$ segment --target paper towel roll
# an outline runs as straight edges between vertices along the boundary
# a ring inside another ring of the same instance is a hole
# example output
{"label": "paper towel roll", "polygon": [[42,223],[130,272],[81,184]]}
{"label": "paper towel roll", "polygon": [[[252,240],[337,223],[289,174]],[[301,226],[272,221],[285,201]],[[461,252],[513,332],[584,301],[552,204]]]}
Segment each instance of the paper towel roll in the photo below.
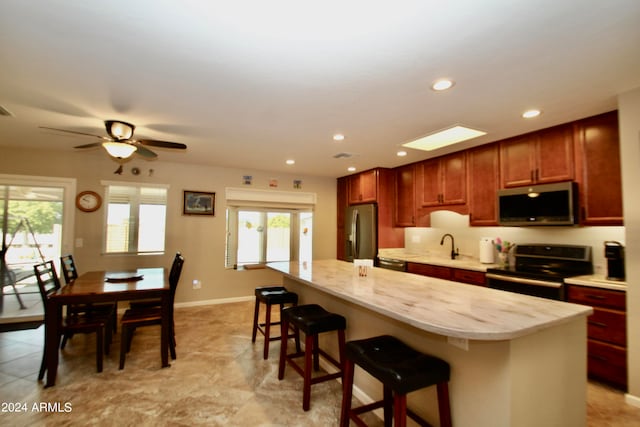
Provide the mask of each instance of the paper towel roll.
{"label": "paper towel roll", "polygon": [[481,263],[491,264],[494,263],[494,250],[493,239],[489,237],[484,237],[480,239],[479,255],[479,259]]}

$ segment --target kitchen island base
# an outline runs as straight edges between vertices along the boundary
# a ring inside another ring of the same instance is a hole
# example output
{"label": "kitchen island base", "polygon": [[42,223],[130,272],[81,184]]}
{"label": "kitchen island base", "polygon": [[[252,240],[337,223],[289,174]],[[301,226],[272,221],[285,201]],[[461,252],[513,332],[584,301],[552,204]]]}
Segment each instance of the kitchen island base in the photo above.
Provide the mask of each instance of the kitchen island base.
{"label": "kitchen island base", "polygon": [[[468,340],[468,351],[448,344],[446,336],[431,333],[326,292],[289,276],[283,276],[283,285],[300,296],[300,304],[318,304],[347,318],[347,340],[360,339],[382,334],[393,335],[420,351],[443,359],[451,365],[450,393],[453,425],[460,427],[468,426],[479,427],[536,427],[540,426],[577,427],[586,425],[586,318],[580,316],[530,334],[508,340]],[[427,389],[410,394],[407,406],[434,425],[438,424],[435,390]],[[356,369],[354,396],[367,403],[381,398],[380,383]],[[329,353],[337,355],[338,351],[332,339],[320,343]]]}

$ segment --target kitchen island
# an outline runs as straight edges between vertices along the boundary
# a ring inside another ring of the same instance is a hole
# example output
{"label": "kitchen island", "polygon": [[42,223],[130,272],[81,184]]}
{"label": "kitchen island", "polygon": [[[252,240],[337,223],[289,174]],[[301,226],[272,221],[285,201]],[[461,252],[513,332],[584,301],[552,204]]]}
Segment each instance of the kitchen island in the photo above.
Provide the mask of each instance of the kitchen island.
{"label": "kitchen island", "polygon": [[[269,268],[283,273],[283,285],[300,295],[300,304],[316,303],[347,318],[347,340],[358,339],[383,334],[391,334],[424,352],[444,359],[451,364],[450,388],[453,423],[457,426],[586,426],[586,317],[593,312],[590,307],[537,298],[385,269],[370,268],[366,277],[358,277],[353,264],[335,260],[321,260],[309,262],[269,263]],[[435,390],[428,389],[409,395],[409,406],[437,426],[437,411]],[[364,402],[379,398],[382,386],[357,369],[354,395]],[[320,342],[336,356],[338,350],[332,346],[334,338]]]}

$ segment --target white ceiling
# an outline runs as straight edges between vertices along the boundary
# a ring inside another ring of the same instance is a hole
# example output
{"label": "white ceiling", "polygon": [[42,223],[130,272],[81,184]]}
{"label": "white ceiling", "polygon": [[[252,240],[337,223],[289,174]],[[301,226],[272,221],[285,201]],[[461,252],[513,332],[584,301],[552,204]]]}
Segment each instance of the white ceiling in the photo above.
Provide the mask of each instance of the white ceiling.
{"label": "white ceiling", "polygon": [[[0,117],[0,145],[74,151],[73,146],[96,141],[91,138],[38,129],[47,126],[104,135],[103,119],[119,119],[137,124],[136,136],[187,143],[186,152],[155,148],[162,160],[298,174],[336,177],[348,174],[347,165],[362,170],[376,166],[391,167],[454,151],[443,149],[430,153],[411,150],[405,159],[394,155],[402,143],[457,123],[487,131],[488,135],[464,144],[465,148],[615,109],[617,95],[640,86],[640,0],[460,0],[454,1],[408,0],[327,0],[316,2],[295,0],[171,1],[1,0],[0,5],[0,102],[14,117]],[[457,84],[447,93],[434,93],[429,85],[439,77],[453,78]],[[524,121],[519,115],[530,106],[543,109],[542,117]],[[73,155],[107,155],[100,148]],[[347,139],[338,143],[331,139],[334,133],[343,132]],[[332,158],[341,152],[354,154],[352,158]],[[294,166],[284,164],[288,158],[296,159]]]}

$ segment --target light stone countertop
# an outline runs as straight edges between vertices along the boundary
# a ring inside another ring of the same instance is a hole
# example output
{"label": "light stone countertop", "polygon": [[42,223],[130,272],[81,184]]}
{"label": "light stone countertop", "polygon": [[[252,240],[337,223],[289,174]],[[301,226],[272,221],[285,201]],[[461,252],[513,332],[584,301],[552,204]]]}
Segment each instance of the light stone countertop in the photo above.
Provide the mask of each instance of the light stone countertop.
{"label": "light stone countertop", "polygon": [[460,256],[453,260],[449,257],[445,257],[440,254],[420,253],[410,252],[403,248],[393,248],[389,249],[379,249],[378,254],[379,257],[390,258],[410,262],[442,266],[476,271],[485,272],[489,268],[496,267],[498,264],[486,264],[480,263],[478,259],[466,256]]}
{"label": "light stone countertop", "polygon": [[578,276],[564,279],[565,284],[570,284],[583,286],[594,287],[613,290],[624,291],[626,292],[627,287],[627,283],[624,281],[617,281],[607,280],[604,275],[599,275],[590,275]]}
{"label": "light stone countertop", "polygon": [[346,300],[425,331],[440,335],[467,339],[493,341],[510,340],[581,317],[586,317],[594,311],[591,307],[529,296],[407,273],[378,268],[369,268],[367,277],[359,277],[352,263],[336,260],[316,260],[308,262],[288,262],[268,263],[268,267],[290,278],[342,299]]}
{"label": "light stone countertop", "polygon": [[[478,259],[464,256],[452,260],[439,254],[421,253],[415,253],[402,248],[393,248],[389,249],[379,249],[378,255],[382,257],[395,259],[410,262],[442,266],[484,272],[489,268],[499,267],[497,264],[486,264],[480,263]],[[624,281],[617,281],[607,280],[604,275],[600,274],[577,276],[564,279],[564,283],[584,286],[623,291],[627,290],[627,283]]]}

